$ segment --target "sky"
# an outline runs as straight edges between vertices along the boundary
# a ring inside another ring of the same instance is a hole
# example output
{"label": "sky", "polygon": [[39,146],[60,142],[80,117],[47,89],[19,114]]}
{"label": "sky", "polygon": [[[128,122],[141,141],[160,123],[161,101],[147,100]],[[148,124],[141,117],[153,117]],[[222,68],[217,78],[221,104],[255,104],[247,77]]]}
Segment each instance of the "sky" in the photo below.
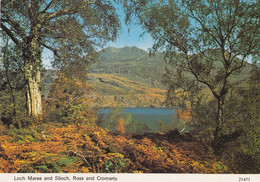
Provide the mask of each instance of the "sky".
{"label": "sky", "polygon": [[[136,25],[132,23],[130,26],[125,25],[124,22],[123,18],[121,18],[122,28],[122,29],[120,32],[117,40],[113,42],[109,42],[108,45],[109,46],[115,47],[119,48],[127,46],[135,46],[142,49],[147,50],[147,49],[152,47],[153,43],[153,41],[150,35],[147,33],[141,36],[141,34],[145,31],[138,25]],[[129,30],[131,31],[128,31]]]}
{"label": "sky", "polygon": [[[141,36],[141,34],[145,31],[139,25],[132,23],[128,26],[125,23],[125,18],[123,10],[122,5],[116,5],[116,9],[119,16],[122,28],[119,33],[118,39],[117,40],[113,42],[109,42],[108,45],[109,46],[120,48],[127,46],[135,46],[142,49],[147,50],[147,49],[152,47],[153,43],[151,36],[147,33]],[[136,22],[135,18],[134,20],[133,18],[132,21]]]}
{"label": "sky", "polygon": [[[117,11],[119,14],[120,19],[122,27],[122,28],[119,32],[119,34],[117,40],[113,42],[108,42],[106,47],[110,46],[112,47],[121,48],[127,46],[135,46],[144,50],[148,50],[147,49],[152,47],[153,43],[153,41],[150,35],[147,33],[141,36],[141,35],[144,31],[143,30],[139,25],[135,25],[134,23],[131,23],[130,26],[125,25],[124,21],[124,17],[122,9],[119,7],[118,6]],[[53,56],[50,50],[44,49],[42,55],[43,61],[43,65],[48,68],[49,67],[51,67],[50,61],[53,59]]]}
{"label": "sky", "polygon": [[127,46],[136,46],[139,48],[146,50],[152,47],[153,43],[151,36],[147,33],[140,37],[143,31],[141,27],[136,25],[132,25],[134,24],[130,25],[130,32],[128,32],[128,27],[125,25],[123,25],[123,27],[121,31],[120,32],[118,39],[114,42],[110,42],[109,41],[108,46],[116,47],[119,48]]}

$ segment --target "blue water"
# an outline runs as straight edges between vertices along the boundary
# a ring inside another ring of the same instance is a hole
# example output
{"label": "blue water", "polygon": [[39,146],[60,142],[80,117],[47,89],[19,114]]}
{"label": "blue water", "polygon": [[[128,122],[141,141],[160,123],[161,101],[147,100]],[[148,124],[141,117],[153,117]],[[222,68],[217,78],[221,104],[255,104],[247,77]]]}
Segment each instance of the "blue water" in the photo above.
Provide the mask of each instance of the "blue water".
{"label": "blue water", "polygon": [[[170,115],[174,115],[175,113],[174,109],[162,108],[128,108],[124,109],[122,113],[125,114],[142,115]],[[99,112],[101,114],[109,114],[111,110],[110,108],[103,108],[105,109],[100,109]]]}
{"label": "blue water", "polygon": [[[175,112],[174,109],[162,108],[126,108],[120,113],[123,114],[131,114],[132,116],[132,120],[136,120],[144,123],[147,124],[152,131],[157,131],[159,126],[158,123],[158,121],[162,121],[167,124],[171,124],[173,121]],[[103,109],[99,109],[97,113],[102,114],[104,119],[106,118],[109,113],[110,115],[111,109],[109,108],[105,108]]]}

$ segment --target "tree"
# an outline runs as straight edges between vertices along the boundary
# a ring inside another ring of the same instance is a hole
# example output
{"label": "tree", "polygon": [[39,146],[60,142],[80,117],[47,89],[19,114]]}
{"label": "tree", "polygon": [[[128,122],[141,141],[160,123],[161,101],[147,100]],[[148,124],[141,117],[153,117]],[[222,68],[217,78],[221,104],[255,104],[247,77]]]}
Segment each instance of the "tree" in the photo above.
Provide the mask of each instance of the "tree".
{"label": "tree", "polygon": [[13,117],[23,114],[19,111],[21,111],[21,107],[24,107],[23,102],[24,104],[24,100],[23,89],[25,84],[22,72],[20,68],[22,64],[21,56],[21,52],[11,43],[10,38],[3,33],[2,39],[2,43],[1,48],[2,56],[0,62],[0,109],[0,113],[2,121],[6,124],[8,123],[8,125],[13,124]]}
{"label": "tree", "polygon": [[125,131],[124,120],[120,117],[118,120],[116,128],[116,132],[121,135],[124,135],[125,133]]}
{"label": "tree", "polygon": [[80,72],[86,69],[87,65],[97,58],[96,48],[104,45],[109,40],[113,40],[117,37],[117,32],[120,27],[119,21],[116,14],[115,9],[109,1],[103,0],[26,0],[3,0],[1,12],[1,31],[5,32],[11,39],[16,46],[22,53],[24,78],[26,82],[26,95],[28,115],[37,118],[41,118],[42,112],[42,104],[40,82],[41,84],[41,54],[44,47],[52,51],[54,55],[54,64],[59,68],[71,71]]}
{"label": "tree", "polygon": [[[171,65],[166,68],[165,83],[168,87],[168,98],[173,98],[177,91],[185,92],[187,97],[195,97],[194,94],[197,93],[197,98],[193,100],[192,104],[199,101],[198,96],[202,97],[205,86],[213,96],[216,104],[216,109],[213,109],[214,124],[213,139],[212,145],[217,152],[221,148],[225,134],[225,106],[229,95],[232,89],[236,84],[234,80],[241,82],[242,73],[248,62],[259,58],[259,1],[229,0],[186,0],[178,1],[172,0],[163,2],[161,1],[151,1],[147,0],[145,4],[136,6],[136,14],[144,28],[151,34],[155,41],[153,48],[156,50],[163,50],[165,54],[165,60]],[[173,77],[173,72],[175,72],[176,77]]]}
{"label": "tree", "polygon": [[109,111],[109,115],[108,113],[107,117],[101,118],[105,120],[101,120],[100,122],[100,126],[106,128],[111,131],[116,131],[115,129],[117,128],[118,122],[120,118],[125,119],[123,116],[122,111],[123,113],[124,108],[120,106],[116,106],[118,107],[110,108]]}
{"label": "tree", "polygon": [[68,78],[63,74],[59,74],[58,78],[52,83],[48,97],[48,100],[46,105],[46,109],[47,117],[50,121],[54,122],[71,123],[83,123],[88,124],[94,126],[95,124],[95,118],[93,110],[91,109],[91,105],[92,101],[88,97],[87,95],[93,87],[86,82],[82,81],[78,78]]}

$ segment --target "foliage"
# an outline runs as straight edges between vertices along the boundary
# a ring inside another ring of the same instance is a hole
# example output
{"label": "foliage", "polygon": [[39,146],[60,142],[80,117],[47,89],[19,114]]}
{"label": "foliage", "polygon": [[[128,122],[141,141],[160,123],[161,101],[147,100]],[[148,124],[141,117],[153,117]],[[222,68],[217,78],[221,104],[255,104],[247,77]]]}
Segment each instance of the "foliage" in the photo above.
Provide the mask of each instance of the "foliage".
{"label": "foliage", "polygon": [[117,107],[108,109],[110,110],[110,112],[106,118],[102,118],[102,120],[100,124],[101,127],[106,128],[112,131],[115,131],[116,127],[117,127],[118,121],[122,116],[122,114],[121,114],[124,109],[124,108],[119,106]]}
{"label": "foliage", "polygon": [[148,172],[191,173],[219,173],[226,172],[226,167],[221,162],[217,162],[215,158],[207,154],[202,144],[196,142],[174,141],[172,135],[152,135],[139,138],[131,138],[114,134],[98,127],[93,127],[83,124],[78,124],[64,125],[61,123],[46,123],[41,125],[19,129],[12,128],[8,129],[0,124],[0,141],[1,145],[0,150],[0,172],[24,172],[28,173],[41,172],[48,172],[52,173],[67,172],[74,173],[83,172],[108,173],[106,172],[119,173],[127,172],[129,173],[138,171],[148,173]]}
{"label": "foliage", "polygon": [[158,129],[159,132],[166,133],[172,130],[176,130],[177,129],[180,133],[185,132],[189,132],[187,131],[191,130],[191,108],[187,108],[185,109],[176,109],[176,114],[173,115],[173,119],[172,123],[168,124],[167,124],[162,121],[158,121],[159,128]]}
{"label": "foliage", "polygon": [[22,68],[23,67],[21,57],[21,53],[5,34],[3,32],[2,40],[3,44],[1,44],[1,51],[2,55],[0,61],[0,113],[1,119],[4,124],[8,126],[15,123],[15,117],[20,117],[24,115],[25,110],[25,106],[24,102],[25,100],[24,87],[23,89],[25,83],[23,75]]}
{"label": "foliage", "polygon": [[94,124],[95,120],[94,112],[90,109],[90,105],[92,101],[88,98],[87,94],[92,88],[88,83],[80,80],[76,78],[67,78],[64,74],[60,74],[54,82],[51,87],[46,108],[47,116],[50,121],[68,123],[79,123]]}
{"label": "foliage", "polygon": [[[119,127],[121,131],[125,131],[122,133],[130,134],[142,134],[150,131],[150,129],[148,125],[142,122],[135,120],[133,120],[131,114],[124,114],[121,112],[125,109],[121,107],[116,107],[114,108],[110,108],[110,112],[107,117],[103,117],[99,126],[100,126],[114,132],[117,131],[118,128]],[[119,130],[118,131],[118,132],[122,134]]]}
{"label": "foliage", "polygon": [[135,134],[141,134],[146,133],[151,131],[151,130],[147,124],[136,120],[133,120],[125,126],[126,128],[126,133]]}
{"label": "foliage", "polygon": [[[120,26],[119,20],[114,5],[109,1],[104,0],[94,1],[68,0],[59,0],[55,1],[43,0],[40,1],[36,0],[27,1],[19,0],[14,1],[4,0],[1,3],[1,32],[4,32],[12,41],[16,45],[16,49],[22,53],[23,69],[23,74],[25,81],[26,99],[28,115],[36,118],[41,119],[42,115],[42,111],[41,90],[40,86],[41,82],[41,66],[42,60],[41,56],[43,49],[48,49],[53,53],[54,57],[53,64],[69,76],[72,72],[76,75],[82,75],[84,76],[90,62],[96,61],[98,58],[97,48],[103,47],[107,41],[115,40]],[[126,7],[126,1],[113,1],[116,3],[123,2]]]}
{"label": "foliage", "polygon": [[191,105],[197,105],[196,102],[200,102],[201,96],[205,91],[210,93],[214,100],[211,105],[213,107],[210,118],[212,130],[208,130],[213,139],[212,146],[216,153],[220,154],[223,144],[223,138],[227,135],[233,136],[240,129],[232,127],[226,127],[227,120],[225,116],[228,112],[225,107],[228,102],[228,97],[233,87],[238,87],[239,83],[235,82],[236,78],[241,74],[241,70],[248,65],[246,61],[259,60],[259,17],[259,1],[247,1],[239,0],[235,2],[231,0],[225,1],[202,1],[189,0],[177,1],[173,0],[164,2],[147,0],[145,4],[137,3],[136,13],[145,30],[150,33],[155,41],[153,48],[156,50],[162,50],[165,54],[165,61],[170,64],[166,68],[166,72],[164,82],[168,89],[168,97],[171,103],[178,92],[187,93],[191,100]]}
{"label": "foliage", "polygon": [[249,173],[256,172],[260,170],[260,139],[259,135],[260,129],[259,125],[260,121],[259,112],[260,93],[260,89],[259,75],[260,71],[258,66],[256,66],[250,79],[248,88],[242,88],[236,89],[230,97],[230,105],[227,105],[229,112],[229,116],[228,118],[236,123],[236,127],[240,128],[239,136],[237,140],[230,140],[230,143],[225,146],[225,150],[223,152],[224,157],[228,160],[230,165],[233,170],[242,173]]}
{"label": "foliage", "polygon": [[122,135],[123,134],[125,134],[125,130],[124,121],[122,118],[119,118],[116,129],[117,133],[118,133]]}

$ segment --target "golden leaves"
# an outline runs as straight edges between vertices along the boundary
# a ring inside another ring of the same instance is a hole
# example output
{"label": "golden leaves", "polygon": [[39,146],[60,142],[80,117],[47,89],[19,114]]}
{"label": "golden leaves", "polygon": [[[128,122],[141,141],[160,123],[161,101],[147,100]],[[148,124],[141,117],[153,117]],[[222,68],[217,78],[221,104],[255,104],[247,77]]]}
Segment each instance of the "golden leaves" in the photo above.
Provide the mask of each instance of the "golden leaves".
{"label": "golden leaves", "polygon": [[[78,124],[62,125],[49,123],[41,126],[41,130],[32,128],[28,128],[29,133],[34,133],[30,137],[26,135],[18,140],[14,140],[15,135],[2,135],[0,138],[1,147],[0,154],[0,172],[133,172],[184,173],[221,173],[226,171],[225,165],[217,161],[204,152],[199,152],[202,148],[200,144],[196,142],[183,142],[179,144],[170,142],[163,135],[159,135],[154,138],[152,133],[150,137],[143,137],[139,139],[128,136],[115,134],[97,127],[95,128],[82,124]],[[44,132],[45,137],[41,136]]]}

